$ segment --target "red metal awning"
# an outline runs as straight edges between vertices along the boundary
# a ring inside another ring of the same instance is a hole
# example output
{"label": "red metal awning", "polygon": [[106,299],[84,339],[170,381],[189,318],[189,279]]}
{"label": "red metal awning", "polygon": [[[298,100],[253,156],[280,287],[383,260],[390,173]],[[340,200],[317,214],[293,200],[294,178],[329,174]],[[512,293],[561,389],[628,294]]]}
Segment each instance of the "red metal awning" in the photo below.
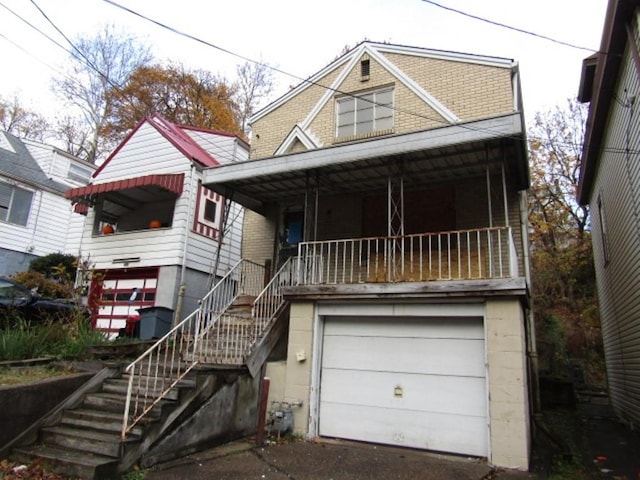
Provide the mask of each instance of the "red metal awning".
{"label": "red metal awning", "polygon": [[140,197],[144,194],[151,194],[159,190],[171,193],[178,197],[183,193],[184,173],[179,174],[157,174],[120,180],[96,184],[90,184],[86,186],[70,189],[65,192],[65,197],[73,202],[88,205],[93,205],[96,197],[102,194],[117,193],[130,193],[132,197]]}

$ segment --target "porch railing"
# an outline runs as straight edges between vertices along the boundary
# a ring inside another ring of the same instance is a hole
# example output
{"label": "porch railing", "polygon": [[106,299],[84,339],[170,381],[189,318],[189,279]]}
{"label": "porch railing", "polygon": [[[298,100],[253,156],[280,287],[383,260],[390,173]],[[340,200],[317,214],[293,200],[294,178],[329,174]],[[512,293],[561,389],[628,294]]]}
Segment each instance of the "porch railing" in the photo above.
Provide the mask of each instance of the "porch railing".
{"label": "porch railing", "polygon": [[[230,322],[232,315],[223,314],[236,299],[242,295],[257,297],[263,289],[265,274],[264,267],[242,259],[223,277],[201,301],[198,309],[189,315],[139,357],[126,367],[125,371],[129,376],[129,380],[121,434],[123,440],[129,431],[143,418],[199,363],[210,353],[213,344],[221,352],[220,357],[230,363],[238,362],[237,348],[246,348],[246,338],[252,337],[254,331],[245,324],[251,322]],[[220,328],[226,328],[224,343],[215,344]]]}
{"label": "porch railing", "polygon": [[314,285],[389,282],[405,282],[510,278],[518,274],[517,256],[510,226],[479,229],[417,234],[402,236],[303,242],[299,244],[299,259],[298,284]]}

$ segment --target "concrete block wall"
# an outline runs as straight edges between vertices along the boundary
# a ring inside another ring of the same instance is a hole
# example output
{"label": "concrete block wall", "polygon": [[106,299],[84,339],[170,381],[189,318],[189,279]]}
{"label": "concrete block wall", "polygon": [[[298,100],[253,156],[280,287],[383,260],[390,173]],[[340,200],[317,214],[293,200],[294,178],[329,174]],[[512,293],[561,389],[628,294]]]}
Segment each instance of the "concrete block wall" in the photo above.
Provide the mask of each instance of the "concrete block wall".
{"label": "concrete block wall", "polygon": [[486,346],[488,366],[488,383],[490,395],[489,407],[490,429],[491,463],[510,468],[528,469],[530,454],[530,434],[528,392],[526,372],[526,342],[524,326],[524,313],[517,298],[512,299],[491,299],[486,302]]}

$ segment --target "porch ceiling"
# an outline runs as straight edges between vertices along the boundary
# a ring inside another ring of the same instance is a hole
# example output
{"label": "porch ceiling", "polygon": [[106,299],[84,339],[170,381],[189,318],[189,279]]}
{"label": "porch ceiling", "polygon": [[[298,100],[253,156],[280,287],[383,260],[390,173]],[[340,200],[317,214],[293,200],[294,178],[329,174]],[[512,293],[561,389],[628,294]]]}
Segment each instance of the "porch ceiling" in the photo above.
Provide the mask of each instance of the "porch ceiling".
{"label": "porch ceiling", "polygon": [[405,189],[412,189],[431,184],[451,182],[461,178],[484,175],[487,167],[498,167],[504,162],[510,183],[518,189],[527,189],[529,182],[525,138],[519,113],[512,115],[409,134],[389,136],[293,154],[254,160],[211,168],[204,172],[203,183],[208,187],[248,208],[262,212],[266,204],[290,202],[304,197],[308,187],[317,183],[320,195],[382,190],[386,188],[388,175],[399,168],[403,170]]}

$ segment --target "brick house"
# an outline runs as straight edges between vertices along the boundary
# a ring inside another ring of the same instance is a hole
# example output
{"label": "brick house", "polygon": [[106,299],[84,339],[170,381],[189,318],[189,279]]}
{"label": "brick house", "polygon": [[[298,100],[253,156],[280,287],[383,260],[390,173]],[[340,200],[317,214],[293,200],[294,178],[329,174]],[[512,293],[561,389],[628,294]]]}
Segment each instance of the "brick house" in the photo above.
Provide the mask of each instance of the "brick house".
{"label": "brick house", "polygon": [[266,266],[272,278],[269,288],[285,307],[283,332],[262,370],[271,380],[270,399],[292,405],[294,432],[310,437],[334,437],[485,457],[494,465],[527,469],[530,451],[530,405],[535,396],[535,340],[529,308],[529,272],[525,190],[530,186],[518,63],[508,59],[364,41],[253,116],[250,160],[204,170],[202,184],[245,207],[241,257],[247,261]]}

